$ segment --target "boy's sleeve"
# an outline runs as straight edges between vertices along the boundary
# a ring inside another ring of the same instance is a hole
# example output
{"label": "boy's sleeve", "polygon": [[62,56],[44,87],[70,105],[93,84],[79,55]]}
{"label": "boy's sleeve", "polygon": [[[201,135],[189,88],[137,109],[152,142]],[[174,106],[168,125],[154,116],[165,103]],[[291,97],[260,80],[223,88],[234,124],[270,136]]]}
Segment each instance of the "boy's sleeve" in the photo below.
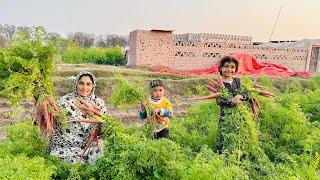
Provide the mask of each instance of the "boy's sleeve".
{"label": "boy's sleeve", "polygon": [[171,102],[168,100],[167,101],[165,104],[165,107],[160,109],[160,115],[162,116],[171,118],[173,113],[173,110]]}
{"label": "boy's sleeve", "polygon": [[140,110],[139,113],[139,115],[141,119],[145,119],[147,116],[147,112],[145,111]]}

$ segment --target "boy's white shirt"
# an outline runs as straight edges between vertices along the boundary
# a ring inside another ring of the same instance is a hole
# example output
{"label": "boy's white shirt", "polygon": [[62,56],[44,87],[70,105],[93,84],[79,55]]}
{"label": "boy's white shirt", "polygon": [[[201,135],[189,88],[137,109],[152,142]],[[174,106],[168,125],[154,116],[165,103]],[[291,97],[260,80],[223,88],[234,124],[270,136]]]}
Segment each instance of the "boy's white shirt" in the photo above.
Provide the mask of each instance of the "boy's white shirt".
{"label": "boy's white shirt", "polygon": [[[160,104],[162,102],[163,98],[162,96],[159,100],[152,99],[150,96],[150,101],[151,101],[156,104]],[[164,114],[164,109],[162,108],[160,108],[160,115],[163,116]]]}

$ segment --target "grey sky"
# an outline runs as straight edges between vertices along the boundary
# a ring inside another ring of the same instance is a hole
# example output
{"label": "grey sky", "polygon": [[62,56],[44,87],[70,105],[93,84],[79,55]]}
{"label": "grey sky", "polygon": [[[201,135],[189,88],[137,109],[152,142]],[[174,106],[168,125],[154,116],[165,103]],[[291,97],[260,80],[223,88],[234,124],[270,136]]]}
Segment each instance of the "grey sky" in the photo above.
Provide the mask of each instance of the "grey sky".
{"label": "grey sky", "polygon": [[291,40],[309,38],[320,38],[320,0],[213,0],[117,0],[113,1],[93,0],[28,0],[0,0],[0,24],[9,24],[30,26],[35,25],[42,25],[46,27],[48,31],[61,33],[76,32],[85,32],[99,34],[115,34],[126,35],[131,31],[135,29],[150,29],[154,28],[169,29],[175,30],[175,33],[183,33],[188,32],[197,33],[201,32],[230,34],[241,35],[248,35],[253,36],[254,41],[267,41],[270,35],[278,12],[281,4],[283,4],[283,8],[275,31],[272,39]]}

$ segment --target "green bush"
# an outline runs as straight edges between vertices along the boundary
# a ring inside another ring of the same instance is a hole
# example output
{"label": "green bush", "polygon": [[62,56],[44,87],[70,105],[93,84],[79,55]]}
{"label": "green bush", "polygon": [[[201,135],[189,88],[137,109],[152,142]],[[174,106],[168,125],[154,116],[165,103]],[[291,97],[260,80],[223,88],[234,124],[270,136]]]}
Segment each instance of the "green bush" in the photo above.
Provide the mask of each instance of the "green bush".
{"label": "green bush", "polygon": [[11,102],[16,103],[31,97],[37,96],[37,91],[40,87],[50,94],[52,93],[53,86],[52,81],[52,74],[54,70],[54,59],[57,49],[47,36],[45,29],[42,27],[35,27],[27,31],[23,29],[15,33],[15,34],[9,45],[6,49],[0,51],[0,96],[6,98]]}
{"label": "green bush", "polygon": [[205,87],[201,85],[198,85],[195,87],[197,95],[203,96],[211,94],[210,93]]}
{"label": "green bush", "polygon": [[202,146],[206,145],[213,149],[215,148],[216,135],[217,131],[217,122],[219,115],[219,108],[214,101],[208,101],[206,102],[200,103],[190,107],[187,111],[186,118],[181,120],[177,119],[173,119],[171,123],[170,134],[170,139],[180,144],[181,146],[189,148],[197,152],[202,148]]}
{"label": "green bush", "polygon": [[105,131],[104,135],[105,145],[104,154],[98,161],[95,168],[91,167],[92,172],[90,174],[95,175],[95,179],[181,179],[187,167],[189,157],[187,152],[177,144],[167,139],[155,140],[147,139],[141,131],[141,129],[133,129],[126,128],[116,120],[112,119],[107,119],[106,124],[107,129]]}
{"label": "green bush", "polygon": [[0,144],[2,144],[0,147],[5,148],[5,151],[9,152],[9,153],[14,155],[19,154],[24,154],[28,156],[29,157],[39,156],[43,156],[45,152],[46,145],[45,141],[40,134],[39,129],[37,126],[32,126],[31,122],[27,120],[27,122],[18,123],[11,126],[7,127],[6,132],[7,136],[7,140]]}
{"label": "green bush", "polygon": [[43,180],[47,179],[51,179],[51,175],[54,173],[54,169],[55,167],[50,166],[46,166],[44,158],[40,157],[29,158],[24,155],[16,155],[14,156],[7,156],[3,158],[0,158],[0,179],[43,179]]}
{"label": "green bush", "polygon": [[[246,102],[235,108],[226,109],[225,121],[217,126],[217,121],[221,110],[214,100],[209,100],[193,105],[187,110],[185,118],[171,120],[169,139],[151,140],[146,135],[147,129],[143,127],[126,127],[118,121],[109,117],[100,117],[106,123],[103,130],[104,146],[104,153],[96,164],[68,164],[55,157],[47,156],[43,153],[45,148],[36,126],[32,127],[30,123],[20,123],[9,128],[7,132],[9,138],[0,144],[0,178],[4,179],[11,176],[17,179],[24,177],[34,178],[34,169],[30,169],[29,165],[41,170],[38,176],[44,179],[181,179],[319,179],[320,149],[320,131],[319,110],[320,94],[319,90],[310,88],[304,89],[296,82],[291,81],[273,98],[267,98],[254,94],[260,103],[261,110],[257,118],[253,117],[251,110]],[[141,98],[146,96],[136,83],[117,75],[113,80],[116,85],[110,99],[121,106],[138,103]],[[221,132],[224,141],[224,152],[220,154],[215,153],[216,139]],[[259,81],[270,89],[275,88],[267,77]],[[250,83],[251,79],[243,79],[243,84]],[[308,85],[304,87],[313,87],[317,84]],[[18,173],[12,175],[13,171]],[[19,170],[20,166],[24,170]]]}
{"label": "green bush", "polygon": [[218,156],[210,149],[206,147],[203,147],[200,152],[196,155],[195,159],[190,163],[190,167],[186,175],[183,179],[192,180],[196,179],[199,180],[204,180],[213,179],[211,180],[220,179],[249,179],[249,174],[238,166],[230,164],[228,165],[224,160],[223,156]]}
{"label": "green bush", "polygon": [[110,48],[100,48],[96,47],[88,48],[82,48],[74,46],[69,46],[64,53],[61,58],[64,62],[73,64],[88,63],[102,64],[115,65],[123,65],[124,63],[124,54],[122,50],[119,46],[117,46]]}
{"label": "green bush", "polygon": [[128,82],[130,81],[122,76],[115,76],[114,80],[115,84],[112,93],[109,98],[108,102],[116,106],[125,107],[126,107],[137,104],[147,95],[146,93],[141,87],[138,83],[132,81]]}
{"label": "green bush", "polygon": [[320,75],[316,75],[314,76],[310,79],[308,84],[309,86],[307,88],[314,91],[315,90],[316,90],[320,89]]}

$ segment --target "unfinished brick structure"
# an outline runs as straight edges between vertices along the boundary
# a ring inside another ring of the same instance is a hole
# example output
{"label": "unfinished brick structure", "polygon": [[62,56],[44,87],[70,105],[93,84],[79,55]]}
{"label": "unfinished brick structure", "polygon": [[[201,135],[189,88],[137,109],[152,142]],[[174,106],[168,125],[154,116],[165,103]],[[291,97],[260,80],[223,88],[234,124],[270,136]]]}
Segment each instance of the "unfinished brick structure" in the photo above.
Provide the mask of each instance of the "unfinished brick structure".
{"label": "unfinished brick structure", "polygon": [[320,72],[319,53],[320,46],[312,46],[308,49],[299,49],[295,48],[287,49],[279,49],[269,46],[253,45],[252,37],[248,36],[242,36],[218,34],[206,34],[208,33],[193,34],[189,33],[185,34],[173,34],[173,31],[169,30],[153,30],[149,31],[145,30],[135,30],[130,33],[129,40],[128,66],[153,67],[165,67],[177,70],[189,70],[206,69],[218,62],[221,57],[238,53],[243,53],[248,54],[256,58],[261,62],[268,61],[272,63],[281,64],[295,71],[301,71]]}

